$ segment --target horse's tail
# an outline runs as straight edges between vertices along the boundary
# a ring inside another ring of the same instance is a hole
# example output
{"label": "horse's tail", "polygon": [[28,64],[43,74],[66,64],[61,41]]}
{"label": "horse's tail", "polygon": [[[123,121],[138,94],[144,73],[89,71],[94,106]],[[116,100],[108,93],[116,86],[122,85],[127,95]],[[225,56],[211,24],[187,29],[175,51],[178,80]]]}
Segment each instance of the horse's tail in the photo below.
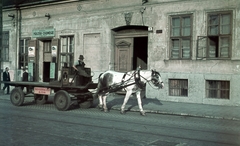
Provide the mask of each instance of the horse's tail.
{"label": "horse's tail", "polygon": [[99,80],[101,76],[103,73],[100,73],[99,77],[98,75],[98,80]]}
{"label": "horse's tail", "polygon": [[100,73],[100,75],[98,77],[98,81],[97,90],[96,94],[98,95],[101,91],[101,76],[105,73]]}
{"label": "horse's tail", "polygon": [[101,94],[102,95],[106,94],[109,88],[110,87],[108,82],[107,82],[109,79],[107,72],[103,72],[105,73],[101,73],[98,78],[98,82],[96,94],[99,95]]}

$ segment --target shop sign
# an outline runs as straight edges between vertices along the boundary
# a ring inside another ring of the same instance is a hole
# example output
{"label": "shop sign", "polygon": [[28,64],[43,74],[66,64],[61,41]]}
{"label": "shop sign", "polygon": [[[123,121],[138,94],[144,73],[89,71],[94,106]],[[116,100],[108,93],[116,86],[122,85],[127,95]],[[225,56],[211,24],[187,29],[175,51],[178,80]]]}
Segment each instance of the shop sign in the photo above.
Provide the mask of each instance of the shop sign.
{"label": "shop sign", "polygon": [[28,47],[28,56],[31,57],[35,57],[35,47]]}
{"label": "shop sign", "polygon": [[50,90],[50,88],[40,87],[34,87],[34,94],[48,95],[50,95],[51,88]]}
{"label": "shop sign", "polygon": [[57,55],[57,46],[52,46],[52,57],[56,57]]}
{"label": "shop sign", "polygon": [[55,35],[55,29],[54,28],[50,28],[48,29],[41,29],[33,30],[32,33],[32,37],[34,38],[49,37],[54,37]]}

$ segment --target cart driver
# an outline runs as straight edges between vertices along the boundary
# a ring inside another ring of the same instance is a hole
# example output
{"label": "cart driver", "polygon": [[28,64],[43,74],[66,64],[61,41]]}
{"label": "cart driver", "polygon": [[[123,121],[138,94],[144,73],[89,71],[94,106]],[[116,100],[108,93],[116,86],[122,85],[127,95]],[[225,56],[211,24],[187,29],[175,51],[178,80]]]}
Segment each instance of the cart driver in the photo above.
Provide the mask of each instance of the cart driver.
{"label": "cart driver", "polygon": [[85,66],[85,64],[83,60],[84,59],[83,55],[80,55],[78,61],[74,63],[73,68],[76,70],[74,71],[78,71],[79,75],[85,77],[91,77],[91,76],[87,74],[84,68]]}

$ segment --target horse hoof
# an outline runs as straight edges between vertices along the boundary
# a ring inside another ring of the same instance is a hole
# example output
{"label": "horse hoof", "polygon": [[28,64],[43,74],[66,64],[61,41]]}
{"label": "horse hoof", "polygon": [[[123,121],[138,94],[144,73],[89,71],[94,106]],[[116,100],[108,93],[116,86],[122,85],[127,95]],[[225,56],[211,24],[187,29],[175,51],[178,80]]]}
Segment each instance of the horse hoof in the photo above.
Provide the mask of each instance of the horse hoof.
{"label": "horse hoof", "polygon": [[145,116],[146,114],[144,111],[140,111],[140,115]]}
{"label": "horse hoof", "polygon": [[108,109],[104,109],[105,114],[106,113],[110,111]]}
{"label": "horse hoof", "polygon": [[121,110],[120,113],[122,114],[126,114],[125,110]]}

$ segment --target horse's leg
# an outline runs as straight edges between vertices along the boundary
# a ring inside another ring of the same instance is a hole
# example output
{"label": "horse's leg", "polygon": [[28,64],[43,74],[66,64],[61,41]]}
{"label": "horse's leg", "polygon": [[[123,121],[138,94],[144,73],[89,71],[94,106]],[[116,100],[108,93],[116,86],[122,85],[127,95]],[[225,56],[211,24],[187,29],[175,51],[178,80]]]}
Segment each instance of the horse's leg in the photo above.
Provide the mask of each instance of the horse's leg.
{"label": "horse's leg", "polygon": [[99,102],[98,107],[98,108],[102,110],[103,108],[103,99],[102,95],[98,95]]}
{"label": "horse's leg", "polygon": [[130,90],[128,90],[125,96],[123,104],[122,104],[120,113],[123,114],[125,114],[125,106],[128,101],[130,96],[132,93],[132,91]]}
{"label": "horse's leg", "polygon": [[136,92],[136,97],[137,99],[140,112],[141,115],[145,116],[145,112],[143,110],[141,98],[140,94],[142,93],[139,91]]}
{"label": "horse's leg", "polygon": [[108,110],[106,102],[107,95],[103,95],[105,96],[102,96],[103,104],[103,108],[104,112],[108,112]]}

